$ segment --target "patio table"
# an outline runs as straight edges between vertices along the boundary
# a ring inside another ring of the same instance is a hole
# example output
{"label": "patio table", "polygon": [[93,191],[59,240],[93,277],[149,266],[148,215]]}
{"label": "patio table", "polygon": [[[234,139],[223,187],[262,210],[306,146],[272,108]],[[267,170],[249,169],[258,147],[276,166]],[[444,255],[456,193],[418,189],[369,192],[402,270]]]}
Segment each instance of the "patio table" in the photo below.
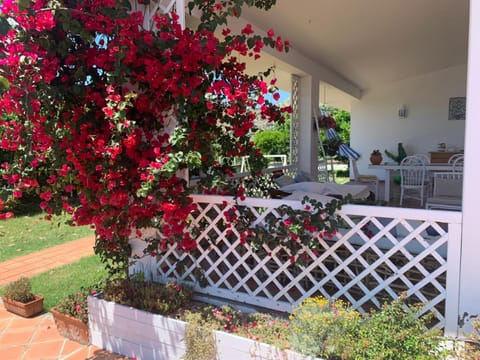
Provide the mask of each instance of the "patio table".
{"label": "patio table", "polygon": [[[374,165],[370,164],[368,167],[369,169],[380,170],[385,170],[385,186],[384,197],[385,201],[390,201],[390,185],[392,176],[391,173],[395,171],[399,171],[401,167],[399,164],[389,163],[383,163],[385,164]],[[438,172],[453,171],[453,164],[432,163],[425,165],[425,170],[432,172]]]}

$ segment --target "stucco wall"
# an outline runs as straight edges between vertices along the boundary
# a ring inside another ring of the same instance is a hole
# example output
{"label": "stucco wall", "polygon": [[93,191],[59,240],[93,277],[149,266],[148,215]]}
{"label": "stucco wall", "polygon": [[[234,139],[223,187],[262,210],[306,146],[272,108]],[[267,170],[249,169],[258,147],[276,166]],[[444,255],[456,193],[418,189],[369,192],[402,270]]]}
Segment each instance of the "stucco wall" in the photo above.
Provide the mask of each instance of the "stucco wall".
{"label": "stucco wall", "polygon": [[[387,149],[397,154],[397,143],[402,141],[407,154],[424,153],[431,151],[436,151],[438,143],[445,142],[448,149],[455,150],[463,149],[464,139],[465,121],[448,121],[448,105],[450,97],[466,96],[466,79],[467,69],[465,65],[450,68],[397,82],[365,92],[360,101],[356,101],[352,104],[351,119],[351,146],[363,155],[358,162],[358,166],[361,173],[376,174],[383,179],[384,172],[376,172],[368,169],[369,155],[373,149],[380,149],[383,154],[384,161],[390,161],[383,152]],[[404,104],[408,110],[408,116],[405,120],[398,117],[398,110]]]}

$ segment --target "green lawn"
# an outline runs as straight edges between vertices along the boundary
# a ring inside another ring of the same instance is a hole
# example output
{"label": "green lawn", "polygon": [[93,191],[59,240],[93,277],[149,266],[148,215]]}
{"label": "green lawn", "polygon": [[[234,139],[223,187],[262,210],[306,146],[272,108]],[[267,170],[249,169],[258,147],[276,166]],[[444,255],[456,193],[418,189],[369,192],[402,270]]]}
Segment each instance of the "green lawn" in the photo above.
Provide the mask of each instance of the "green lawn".
{"label": "green lawn", "polygon": [[[103,280],[107,278],[107,272],[97,256],[89,256],[81,259],[77,262],[53,269],[41,274],[31,277],[32,285],[32,292],[36,294],[42,294],[44,297],[44,307],[47,311],[68,295],[73,294],[82,287],[85,287]],[[4,289],[0,287],[0,294],[3,294]]]}
{"label": "green lawn", "polygon": [[0,222],[0,262],[19,256],[28,254],[46,248],[90,235],[93,235],[93,231],[87,226],[77,227],[72,227],[64,223],[67,218],[66,216],[56,216],[50,221],[45,220],[43,214],[36,214],[21,216],[6,220]]}

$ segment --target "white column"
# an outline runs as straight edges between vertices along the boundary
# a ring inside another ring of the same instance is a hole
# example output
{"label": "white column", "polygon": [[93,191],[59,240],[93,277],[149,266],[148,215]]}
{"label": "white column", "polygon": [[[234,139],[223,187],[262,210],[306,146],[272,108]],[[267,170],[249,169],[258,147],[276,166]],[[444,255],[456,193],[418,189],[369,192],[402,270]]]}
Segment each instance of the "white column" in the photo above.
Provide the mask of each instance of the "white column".
{"label": "white column", "polygon": [[318,156],[318,140],[316,131],[314,131],[313,120],[313,107],[318,108],[319,100],[319,80],[315,79],[310,76],[303,76],[300,78],[299,97],[299,111],[300,125],[298,143],[298,170],[306,172],[313,175],[316,179],[317,176]]}
{"label": "white column", "polygon": [[176,0],[176,13],[178,14],[179,18],[179,22],[183,30],[184,29],[185,29],[186,24],[185,19],[185,0]]}
{"label": "white column", "polygon": [[[478,143],[478,138],[480,131],[480,2],[476,0],[470,0],[470,21],[468,54],[467,96],[465,136],[465,157],[464,170],[463,205],[462,246],[460,270],[459,317],[459,336],[471,331],[471,318],[480,315],[480,288],[479,284],[480,264],[480,233],[479,229],[480,203],[480,193],[479,189],[480,169],[478,161],[480,157],[480,147]],[[454,296],[454,294],[447,294],[447,296]]]}

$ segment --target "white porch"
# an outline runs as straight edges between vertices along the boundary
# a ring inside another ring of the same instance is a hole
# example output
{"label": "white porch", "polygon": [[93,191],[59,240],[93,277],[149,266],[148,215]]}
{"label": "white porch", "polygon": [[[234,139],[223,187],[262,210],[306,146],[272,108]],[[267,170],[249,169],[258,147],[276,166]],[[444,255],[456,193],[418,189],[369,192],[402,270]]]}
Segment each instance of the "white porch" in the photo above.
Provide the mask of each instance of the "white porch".
{"label": "white porch", "polygon": [[[426,301],[426,308],[437,311],[437,326],[443,327],[448,335],[461,336],[470,330],[469,320],[480,314],[480,287],[476,286],[477,275],[480,271],[477,210],[480,198],[476,182],[480,171],[475,161],[480,155],[475,134],[480,134],[480,46],[480,5],[475,1],[445,1],[431,0],[420,3],[413,0],[391,3],[366,0],[357,3],[310,0],[300,6],[287,0],[279,0],[277,6],[269,13],[245,11],[245,17],[232,26],[237,31],[248,23],[253,23],[260,34],[272,27],[285,38],[293,40],[293,51],[275,58],[265,55],[262,68],[275,64],[280,87],[298,95],[299,105],[295,114],[298,118],[296,161],[297,169],[315,174],[317,170],[317,134],[312,131],[312,109],[325,102],[342,107],[346,99],[352,115],[352,146],[364,155],[358,164],[362,173],[367,173],[367,155],[373,148],[395,150],[397,142],[402,142],[409,153],[435,151],[439,142],[446,142],[448,147],[465,150],[463,209],[462,213],[381,207],[345,206],[340,213],[348,226],[333,244],[326,244],[324,254],[299,273],[291,273],[288,261],[272,260],[252,254],[248,249],[233,253],[237,240],[224,241],[223,231],[215,225],[223,212],[223,199],[196,197],[201,214],[193,222],[205,221],[209,224],[199,237],[214,236],[219,239],[219,248],[207,248],[199,261],[187,260],[188,265],[180,274],[174,266],[177,260],[175,254],[168,254],[154,269],[153,274],[165,279],[175,275],[194,281],[197,267],[205,271],[207,287],[198,291],[232,297],[231,290],[239,291],[238,300],[245,301],[249,298],[258,305],[273,304],[281,310],[316,292],[335,297],[344,296],[361,309],[377,305],[381,298],[392,297],[403,289],[414,299]],[[466,120],[448,121],[448,102],[450,97],[467,97]],[[248,199],[244,205],[271,211],[284,202]],[[341,53],[331,53],[336,48],[326,46],[329,36],[334,42],[339,34],[351,39]],[[371,221],[378,231],[370,238],[365,236],[362,227]],[[397,110],[405,104],[408,110],[408,118],[399,120]],[[432,268],[424,264],[426,259],[435,258],[436,265]],[[213,265],[228,268],[224,273],[217,273]],[[271,282],[264,284],[265,273],[273,275]],[[406,274],[414,270],[418,277],[413,280]],[[328,257],[334,266],[330,269],[324,262]],[[404,231],[393,236],[391,230],[400,228]],[[367,253],[375,258],[372,263],[363,256]],[[401,259],[393,262],[392,255],[399,255]],[[255,259],[256,265],[249,266],[250,259]],[[248,281],[252,281],[255,288],[248,288]],[[234,259],[235,265],[224,261]],[[340,248],[346,256],[340,258]],[[303,288],[301,282],[312,286]],[[374,285],[364,282],[368,278]],[[211,210],[218,214],[212,217]],[[379,246],[386,241],[388,246]]]}

